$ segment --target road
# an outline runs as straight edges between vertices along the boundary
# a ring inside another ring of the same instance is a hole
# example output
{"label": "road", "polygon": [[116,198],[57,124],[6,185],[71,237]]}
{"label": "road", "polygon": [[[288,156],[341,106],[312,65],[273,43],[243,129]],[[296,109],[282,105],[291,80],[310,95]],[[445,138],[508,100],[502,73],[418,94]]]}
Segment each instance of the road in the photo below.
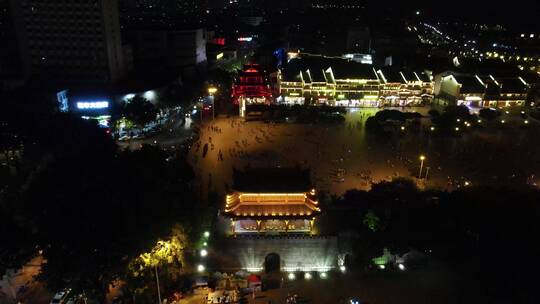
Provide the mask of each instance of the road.
{"label": "road", "polygon": [[174,149],[192,134],[193,128],[195,124],[193,120],[189,117],[185,118],[185,122],[184,124],[182,114],[173,114],[165,123],[160,133],[140,139],[133,139],[122,141],[117,141],[118,146],[122,149],[137,150],[144,144],[156,144],[166,149]]}

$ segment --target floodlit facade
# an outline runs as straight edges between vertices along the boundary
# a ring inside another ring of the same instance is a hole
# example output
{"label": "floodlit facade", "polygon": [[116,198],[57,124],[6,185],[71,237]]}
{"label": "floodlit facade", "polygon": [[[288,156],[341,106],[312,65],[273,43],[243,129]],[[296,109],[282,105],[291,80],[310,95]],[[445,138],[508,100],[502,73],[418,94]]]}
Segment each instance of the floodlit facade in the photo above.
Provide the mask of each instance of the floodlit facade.
{"label": "floodlit facade", "polygon": [[273,234],[290,233],[313,234],[313,224],[317,215],[321,212],[317,198],[316,190],[309,185],[309,171],[297,169],[281,169],[269,169],[249,170],[245,172],[235,171],[234,175],[235,181],[234,190],[226,195],[224,214],[231,219],[231,235],[244,234]]}
{"label": "floodlit facade", "polygon": [[437,97],[437,100],[441,100],[446,104],[464,105],[474,107],[497,107],[520,106],[525,104],[530,86],[522,77],[495,77],[491,75],[484,76],[474,75],[467,75],[447,72],[436,76],[435,89],[434,93]]}
{"label": "floodlit facade", "polygon": [[377,73],[381,81],[380,92],[380,103],[384,106],[400,106],[419,105],[429,103],[433,100],[433,96],[434,84],[430,75],[425,72],[418,72],[405,70],[387,69],[378,69]]}
{"label": "floodlit facade", "polygon": [[245,117],[246,111],[246,106],[257,104],[270,104],[272,101],[272,92],[265,71],[257,64],[246,64],[243,69],[239,74],[233,86],[232,96],[233,98],[233,103],[239,106],[239,113],[241,117]]}
{"label": "floodlit facade", "polygon": [[226,195],[224,209],[222,213],[229,235],[224,251],[234,261],[236,267],[252,272],[276,270],[286,271],[324,272],[337,268],[339,259],[337,238],[333,236],[323,236],[319,234],[314,225],[317,218],[321,213],[316,190],[311,186],[309,170],[297,168],[252,168],[241,171],[234,170],[232,190]]}
{"label": "floodlit facade", "polygon": [[350,107],[372,107],[418,105],[425,102],[431,102],[433,98],[433,82],[428,74],[421,72],[382,69],[377,70],[371,64],[362,64],[349,58],[342,58],[318,56],[298,56],[290,60],[283,70],[278,71],[277,84],[279,95],[276,99],[277,103],[292,105],[297,104],[326,105]]}

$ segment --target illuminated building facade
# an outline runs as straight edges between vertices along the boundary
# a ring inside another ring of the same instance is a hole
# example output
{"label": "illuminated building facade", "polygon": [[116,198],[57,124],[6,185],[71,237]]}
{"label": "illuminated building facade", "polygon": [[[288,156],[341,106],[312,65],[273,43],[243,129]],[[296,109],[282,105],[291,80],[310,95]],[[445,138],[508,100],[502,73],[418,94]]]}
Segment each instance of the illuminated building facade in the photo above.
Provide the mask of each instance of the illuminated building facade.
{"label": "illuminated building facade", "polygon": [[231,235],[244,234],[275,234],[288,233],[313,234],[313,224],[317,215],[321,212],[317,199],[316,190],[309,184],[309,171],[297,169],[254,169],[243,172],[239,171],[234,171],[235,189],[226,196],[225,215],[231,219]]}
{"label": "illuminated building facade", "polygon": [[512,77],[495,77],[491,75],[486,76],[472,75],[467,75],[447,72],[436,76],[435,89],[434,93],[437,97],[437,100],[442,100],[447,104],[467,105],[473,107],[497,107],[520,106],[525,104],[530,86],[523,78],[518,76]]}
{"label": "illuminated building facade", "polygon": [[225,206],[223,216],[229,237],[225,252],[236,261],[236,267],[253,272],[268,270],[271,259],[277,265],[275,270],[287,271],[325,272],[338,267],[338,253],[337,238],[332,236],[321,236],[316,230],[314,224],[321,211],[317,198],[317,193],[310,183],[310,170],[295,168],[263,168],[232,172],[234,183],[232,189],[225,198]]}
{"label": "illuminated building facade", "polygon": [[301,55],[296,53],[290,56],[286,66],[278,72],[278,103],[293,105],[294,104],[328,105],[350,107],[371,107],[417,105],[424,102],[431,102],[433,98],[433,82],[429,76],[423,72],[383,70],[376,70],[371,64],[365,64],[348,57],[329,57],[314,55]]}
{"label": "illuminated building facade", "polygon": [[234,104],[239,106],[240,117],[244,117],[246,112],[246,106],[253,104],[270,104],[272,100],[272,93],[267,76],[259,64],[246,64],[243,69],[239,74],[233,86],[232,95]]}
{"label": "illuminated building facade", "polygon": [[498,89],[498,94],[490,98],[486,94],[484,101],[483,106],[488,107],[502,107],[509,106],[524,105],[527,98],[528,91],[530,86],[524,79],[520,77],[504,78],[500,78],[496,79],[491,76],[490,77]]}
{"label": "illuminated building facade", "polygon": [[383,106],[398,106],[419,105],[432,102],[433,98],[433,82],[430,76],[425,72],[417,72],[405,70],[385,69],[379,69],[377,73],[381,81],[380,92],[380,101]]}

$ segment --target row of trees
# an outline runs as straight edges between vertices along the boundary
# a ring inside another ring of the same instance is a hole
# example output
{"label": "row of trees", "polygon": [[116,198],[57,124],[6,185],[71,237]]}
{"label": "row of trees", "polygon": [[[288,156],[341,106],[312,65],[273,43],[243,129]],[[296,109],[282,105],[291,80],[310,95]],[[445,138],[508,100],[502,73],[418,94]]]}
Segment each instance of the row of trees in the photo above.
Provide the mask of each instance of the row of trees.
{"label": "row of trees", "polygon": [[[431,133],[441,135],[452,135],[461,134],[465,131],[482,125],[482,120],[489,122],[493,121],[501,115],[499,111],[487,108],[479,110],[479,115],[471,114],[466,106],[446,106],[442,112],[433,109],[428,112],[433,126]],[[401,128],[407,126],[407,128],[417,132],[421,130],[421,124],[420,120],[423,116],[418,113],[403,112],[396,110],[383,110],[376,113],[376,115],[369,117],[366,121],[366,129],[374,134],[383,135],[402,130]]]}

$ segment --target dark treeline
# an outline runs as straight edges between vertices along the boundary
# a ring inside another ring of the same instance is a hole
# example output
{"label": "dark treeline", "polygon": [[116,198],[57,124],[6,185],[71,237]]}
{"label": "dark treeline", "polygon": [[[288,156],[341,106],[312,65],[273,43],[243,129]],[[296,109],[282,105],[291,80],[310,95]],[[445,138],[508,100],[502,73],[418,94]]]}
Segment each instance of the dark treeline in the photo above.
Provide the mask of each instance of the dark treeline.
{"label": "dark treeline", "polygon": [[326,202],[328,211],[322,223],[322,230],[330,234],[353,233],[355,241],[351,242],[354,254],[353,263],[356,267],[363,269],[369,265],[373,257],[380,256],[386,247],[393,253],[402,254],[412,249],[427,253],[431,257],[444,262],[461,275],[463,282],[462,290],[464,303],[474,299],[484,303],[505,303],[509,301],[523,303],[537,303],[540,295],[534,282],[536,274],[540,268],[536,260],[540,250],[537,245],[540,240],[540,190],[518,191],[499,188],[477,187],[465,188],[452,192],[444,192],[436,190],[419,191],[412,181],[405,179],[398,179],[391,182],[384,182],[374,185],[371,191],[349,190],[344,196]]}

